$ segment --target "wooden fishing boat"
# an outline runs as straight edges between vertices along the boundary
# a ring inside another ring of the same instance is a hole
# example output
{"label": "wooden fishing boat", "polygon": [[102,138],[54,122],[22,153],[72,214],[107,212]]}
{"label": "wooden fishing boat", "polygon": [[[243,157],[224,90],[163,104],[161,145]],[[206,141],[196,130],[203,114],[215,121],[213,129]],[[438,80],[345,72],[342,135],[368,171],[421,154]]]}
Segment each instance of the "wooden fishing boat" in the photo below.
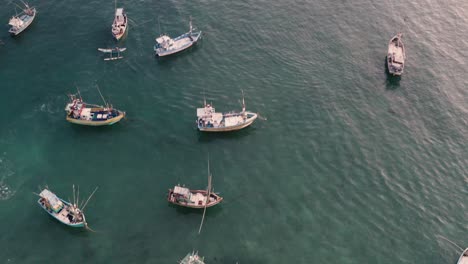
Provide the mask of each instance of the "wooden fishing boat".
{"label": "wooden fishing boat", "polygon": [[198,256],[198,252],[191,252],[193,253],[189,253],[178,263],[181,264],[204,264],[204,259],[205,258]]}
{"label": "wooden fishing boat", "polygon": [[[98,48],[98,51],[109,54],[110,57],[104,58],[105,61],[121,59],[124,57],[120,55],[120,53],[125,51],[126,49],[127,48],[123,48],[115,47],[116,48],[108,49],[102,48]],[[116,54],[116,56],[113,56],[113,54]]]}
{"label": "wooden fishing boat", "polygon": [[235,111],[224,113],[219,113],[215,112],[215,108],[211,104],[207,104],[205,99],[204,102],[204,108],[197,108],[197,126],[200,131],[207,132],[221,132],[236,131],[251,125],[257,118],[259,114],[255,113],[246,111],[244,97],[242,100],[242,112],[235,112]]}
{"label": "wooden fishing boat", "polygon": [[180,52],[189,48],[198,42],[201,37],[201,31],[193,32],[194,28],[192,26],[192,21],[190,20],[189,28],[189,32],[183,34],[173,39],[165,34],[161,35],[160,37],[156,38],[156,43],[154,47],[154,50],[157,56],[161,57],[171,55]]}
{"label": "wooden fishing boat", "polygon": [[9,33],[13,36],[16,36],[22,32],[27,28],[28,28],[35,18],[36,14],[37,13],[35,8],[34,7],[30,7],[27,3],[22,3],[26,6],[25,7],[22,11],[22,12],[14,16],[9,20],[9,25],[12,27],[9,29]]}
{"label": "wooden fishing boat", "polygon": [[204,208],[211,207],[220,203],[223,199],[222,197],[212,191],[211,181],[212,177],[209,170],[209,161],[208,163],[208,186],[206,190],[192,190],[188,188],[178,185],[173,188],[175,189],[170,189],[167,198],[168,202],[177,205],[185,207],[201,209]]}
{"label": "wooden fishing boat", "polygon": [[73,196],[74,200],[73,203],[65,201],[57,196],[57,195],[46,188],[41,191],[38,195],[40,197],[37,202],[41,208],[42,208],[50,215],[60,222],[68,226],[73,227],[83,227],[88,228],[88,227],[84,213],[84,209],[92,196],[97,189],[97,187],[94,191],[83,205],[82,209],[78,208],[78,204],[79,194],[75,201],[75,190],[73,185]]}
{"label": "wooden fishing boat", "polygon": [[117,41],[121,39],[125,34],[127,32],[128,26],[128,21],[127,14],[125,13],[123,8],[115,8],[115,17],[112,26],[112,32],[113,36]]}
{"label": "wooden fishing boat", "polygon": [[125,117],[125,112],[115,109],[110,105],[106,103],[98,88],[98,90],[106,106],[102,106],[93,104],[85,103],[81,97],[78,90],[78,95],[69,95],[70,101],[65,108],[67,115],[66,119],[67,121],[75,124],[91,126],[99,126],[110,125],[114,124],[118,122]]}
{"label": "wooden fishing boat", "polygon": [[402,35],[400,32],[389,41],[388,48],[387,62],[388,68],[390,74],[399,76],[403,73],[405,61],[406,58],[404,45],[402,41]]}
{"label": "wooden fishing boat", "polygon": [[461,255],[457,262],[457,264],[468,264],[468,248],[466,248]]}

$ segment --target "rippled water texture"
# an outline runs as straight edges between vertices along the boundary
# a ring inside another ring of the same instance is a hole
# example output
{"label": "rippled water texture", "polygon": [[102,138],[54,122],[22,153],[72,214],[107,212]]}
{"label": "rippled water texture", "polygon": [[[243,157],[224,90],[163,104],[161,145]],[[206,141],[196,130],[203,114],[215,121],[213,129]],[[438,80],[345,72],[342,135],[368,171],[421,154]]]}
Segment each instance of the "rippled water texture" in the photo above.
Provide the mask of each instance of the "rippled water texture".
{"label": "rippled water texture", "polygon": [[[439,236],[448,238],[464,248],[468,246],[467,232],[468,127],[467,108],[468,1],[457,0],[363,1],[212,1],[117,1],[127,10],[131,23],[127,38],[117,45],[127,48],[123,60],[106,62],[96,49],[115,46],[110,30],[114,9],[112,1],[38,1],[32,3],[38,7],[37,20],[18,38],[9,38],[6,26],[0,36],[5,45],[0,45],[0,263],[175,263],[192,250],[198,250],[208,263],[330,263],[351,264],[374,263],[456,263],[461,252]],[[36,205],[38,187],[47,185],[64,199],[72,198],[72,184],[79,185],[81,199],[86,198],[97,185],[99,189],[86,208],[86,218],[96,233],[70,229],[54,220]],[[127,111],[127,118],[112,127],[93,128],[71,125],[65,121],[66,94],[79,88],[86,101],[101,103],[96,84],[114,107]],[[264,120],[257,120],[250,128],[231,134],[201,134],[195,130],[196,108],[202,104],[204,95],[220,111],[240,109],[241,89],[245,94],[247,109],[260,113]],[[207,158],[209,154],[214,187],[224,198],[223,203],[207,210],[203,231],[197,235],[202,212],[173,207],[165,201],[167,190],[178,183],[195,188],[205,188],[207,181]],[[153,54],[154,39],[163,31],[175,37],[187,30],[189,16],[204,34],[198,46],[170,58],[156,59]],[[388,40],[401,30],[407,51],[404,76],[395,79],[386,73],[385,60]],[[8,1],[0,10],[0,19],[5,25],[14,11],[13,1]]]}

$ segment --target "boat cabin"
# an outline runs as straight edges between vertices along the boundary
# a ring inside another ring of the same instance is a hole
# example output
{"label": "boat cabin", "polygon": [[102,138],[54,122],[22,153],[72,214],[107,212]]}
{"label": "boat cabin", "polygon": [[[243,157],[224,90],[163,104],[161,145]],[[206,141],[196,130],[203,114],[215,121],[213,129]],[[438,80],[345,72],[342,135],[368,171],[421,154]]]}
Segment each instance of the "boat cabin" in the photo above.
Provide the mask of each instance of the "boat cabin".
{"label": "boat cabin", "polygon": [[167,35],[163,35],[157,38],[156,37],[157,46],[158,48],[167,49],[173,45],[174,44],[174,40],[168,36]]}
{"label": "boat cabin", "polygon": [[40,201],[42,205],[56,213],[60,212],[64,206],[63,202],[53,193],[47,189],[45,189],[38,195],[42,198],[41,199]]}

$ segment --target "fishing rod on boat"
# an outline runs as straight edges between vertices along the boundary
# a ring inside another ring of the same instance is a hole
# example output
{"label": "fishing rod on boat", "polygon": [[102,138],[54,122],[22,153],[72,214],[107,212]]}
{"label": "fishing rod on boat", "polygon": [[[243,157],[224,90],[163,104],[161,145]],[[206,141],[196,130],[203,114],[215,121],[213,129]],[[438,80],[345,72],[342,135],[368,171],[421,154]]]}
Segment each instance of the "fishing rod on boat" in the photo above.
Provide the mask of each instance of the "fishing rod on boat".
{"label": "fishing rod on boat", "polygon": [[108,106],[108,105],[103,96],[100,90],[98,85],[96,83],[96,87],[103,101],[106,106],[107,108]]}
{"label": "fishing rod on boat", "polygon": [[441,238],[445,240],[455,246],[462,251],[464,250],[463,248],[458,245],[454,242],[450,240],[449,239],[444,237],[440,235],[436,235],[436,236]]}
{"label": "fishing rod on boat", "polygon": [[200,234],[204,221],[206,211],[209,200],[211,193],[211,177],[210,168],[209,157],[209,153],[208,156],[208,182],[207,193],[207,197],[205,203],[202,219],[199,229],[198,234]]}
{"label": "fishing rod on boat", "polygon": [[82,207],[81,211],[84,212],[84,210],[88,203],[91,198],[98,189],[98,187],[95,188],[95,189],[88,198]]}

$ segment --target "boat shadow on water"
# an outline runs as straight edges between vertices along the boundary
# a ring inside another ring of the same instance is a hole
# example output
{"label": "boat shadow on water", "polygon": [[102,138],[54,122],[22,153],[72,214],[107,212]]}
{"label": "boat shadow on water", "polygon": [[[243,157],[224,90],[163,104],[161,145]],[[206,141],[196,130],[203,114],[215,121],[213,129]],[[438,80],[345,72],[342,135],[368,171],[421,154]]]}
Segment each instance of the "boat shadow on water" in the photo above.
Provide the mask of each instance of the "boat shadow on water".
{"label": "boat shadow on water", "polygon": [[[168,207],[173,208],[179,213],[184,215],[195,214],[202,216],[204,211],[203,208],[193,208],[185,207],[177,205],[170,203],[168,203]],[[206,215],[211,217],[214,216],[219,215],[222,211],[223,204],[221,202],[218,206],[208,207],[206,211]]]}
{"label": "boat shadow on water", "polygon": [[235,131],[223,132],[215,133],[217,132],[205,132],[197,131],[198,133],[198,141],[201,143],[208,143],[212,142],[216,140],[236,140],[242,138],[251,134],[256,131],[255,127],[246,127],[246,128],[239,130]]}

